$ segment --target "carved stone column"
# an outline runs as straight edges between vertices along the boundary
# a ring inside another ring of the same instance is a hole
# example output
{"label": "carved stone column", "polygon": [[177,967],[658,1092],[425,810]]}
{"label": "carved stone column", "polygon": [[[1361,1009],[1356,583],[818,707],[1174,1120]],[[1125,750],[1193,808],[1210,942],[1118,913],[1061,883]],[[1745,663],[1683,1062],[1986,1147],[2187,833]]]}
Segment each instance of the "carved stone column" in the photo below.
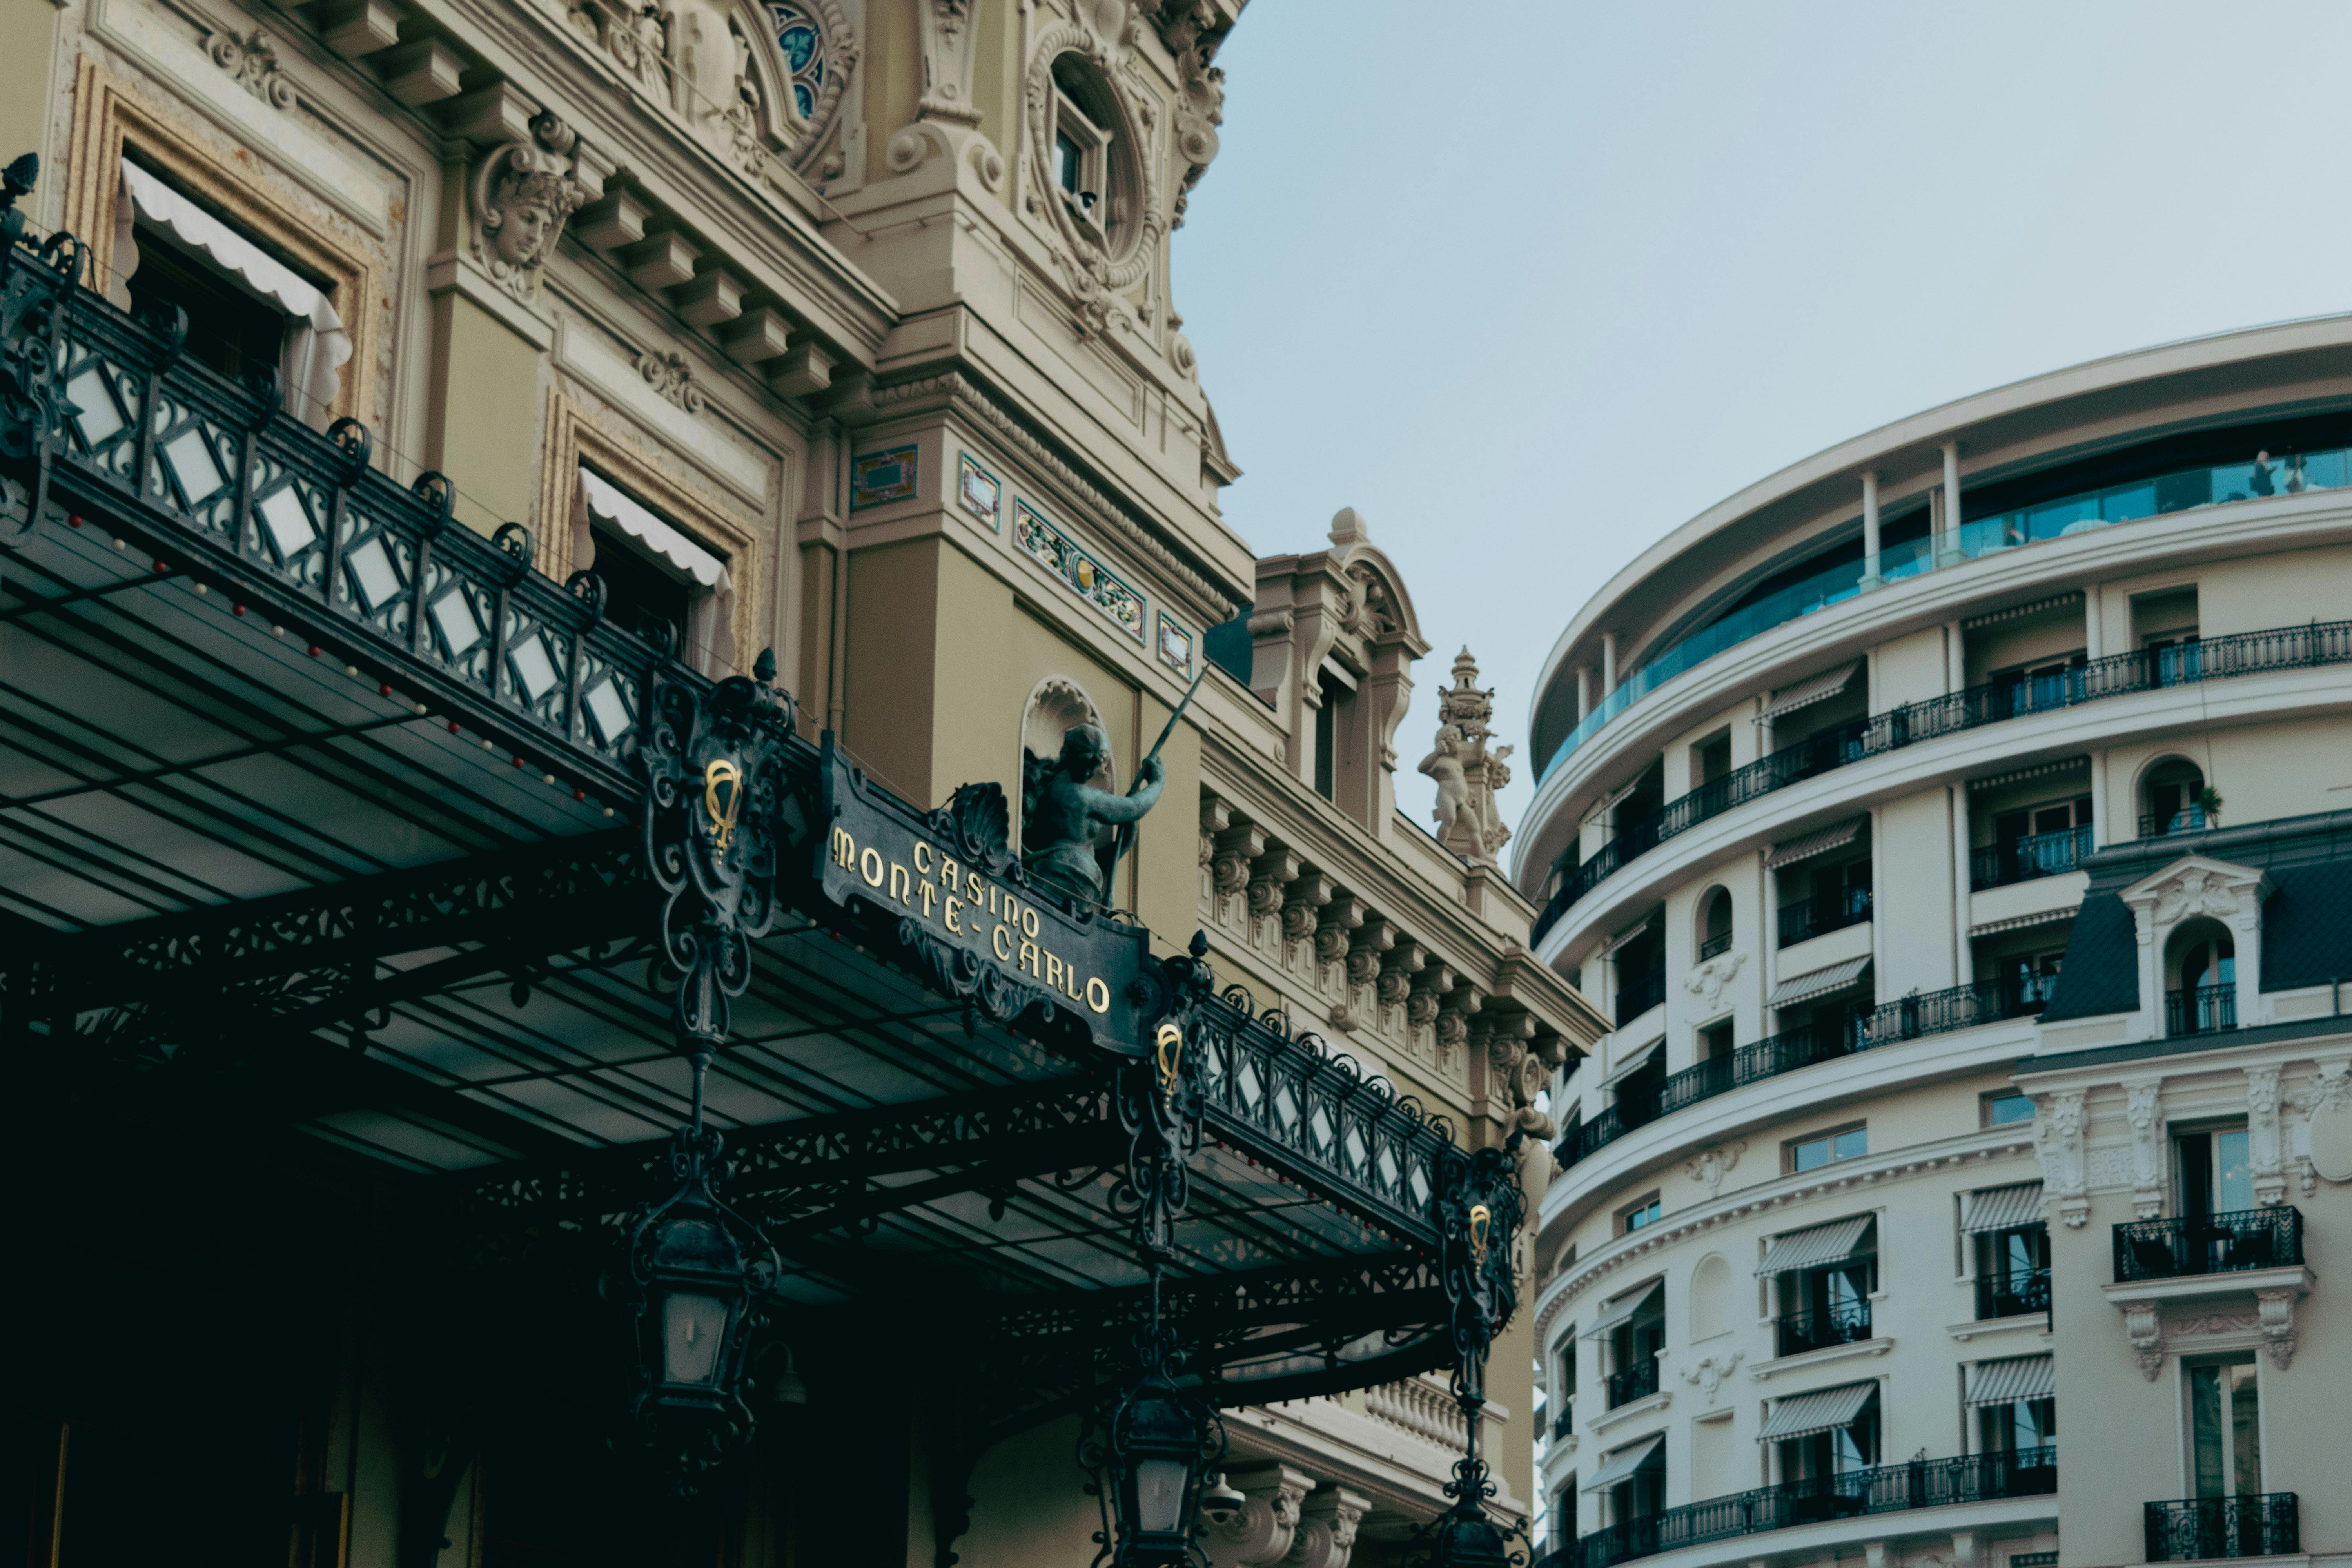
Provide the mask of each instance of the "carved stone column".
{"label": "carved stone column", "polygon": [[1370,1508],[1370,1500],[1330,1482],[1318,1487],[1302,1504],[1300,1520],[1291,1549],[1282,1561],[1285,1568],[1347,1568],[1361,1520]]}
{"label": "carved stone column", "polygon": [[2037,1096],[2034,1137],[2048,1194],[2058,1199],[2061,1216],[2069,1228],[2081,1228],[2087,1221],[2089,1210],[2086,1156],[2084,1152],[2085,1091],[2069,1090],[2055,1094]]}
{"label": "carved stone column", "polygon": [[2127,1121],[2132,1131],[2135,1215],[2143,1220],[2159,1217],[2164,1209],[2166,1180],[2165,1131],[2161,1102],[2162,1077],[2126,1081]]}
{"label": "carved stone column", "polygon": [[1278,1463],[1227,1469],[1224,1481],[1246,1499],[1244,1507],[1224,1522],[1204,1524],[1200,1538],[1213,1568],[1262,1568],[1281,1562],[1291,1550],[1300,1521],[1302,1503],[1314,1486],[1313,1479],[1302,1471]]}
{"label": "carved stone column", "polygon": [[2273,1067],[2247,1068],[2250,1153],[2253,1180],[2254,1201],[2261,1207],[2282,1204],[2285,1197],[2285,1178],[2281,1122],[2281,1068]]}

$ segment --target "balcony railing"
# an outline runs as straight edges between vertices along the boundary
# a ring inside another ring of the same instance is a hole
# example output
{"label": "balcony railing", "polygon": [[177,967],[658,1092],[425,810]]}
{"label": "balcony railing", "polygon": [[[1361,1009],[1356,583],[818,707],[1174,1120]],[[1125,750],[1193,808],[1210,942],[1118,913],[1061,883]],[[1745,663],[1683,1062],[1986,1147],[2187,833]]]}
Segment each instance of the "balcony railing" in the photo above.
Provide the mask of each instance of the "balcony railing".
{"label": "balcony railing", "polygon": [[1556,1441],[1566,1437],[1573,1427],[1573,1400],[1563,1405],[1551,1424],[1551,1436]]}
{"label": "balcony railing", "polygon": [[2074,870],[2093,849],[2093,828],[2087,824],[2073,828],[2017,837],[2008,843],[1974,849],[1971,859],[1971,887],[1976,891]]}
{"label": "balcony railing", "polygon": [[2035,1268],[1979,1278],[1977,1284],[1977,1314],[1979,1321],[2048,1312],[2051,1305],[2051,1275],[2048,1268]]}
{"label": "balcony railing", "polygon": [[[2336,621],[2234,634],[2184,646],[2110,656],[2049,676],[2003,680],[1910,704],[1801,740],[1666,804],[1662,809],[1628,825],[1580,866],[1561,868],[1561,879],[1535,926],[1532,940],[1539,941],[1566,910],[1605,879],[1664,840],[1765,794],[1895,748],[2010,719],[2176,685],[2352,661],[2352,621]],[[2203,822],[2201,815],[2181,814],[2184,831]],[[2144,823],[2141,837],[2154,836]]]}
{"label": "balcony railing", "polygon": [[2166,993],[2167,1035],[2172,1037],[2234,1029],[2237,1026],[2235,984],[2221,984],[2170,990]]}
{"label": "balcony railing", "polygon": [[2149,1562],[2205,1561],[2300,1554],[2298,1494],[2287,1492],[2148,1502],[2144,1505],[2146,1556]]}
{"label": "balcony railing", "polygon": [[1733,941],[1733,932],[1727,931],[1706,939],[1700,945],[1697,952],[1698,960],[1702,962],[1727,952]]}
{"label": "balcony railing", "polygon": [[1590,1533],[1544,1558],[1536,1568],[1602,1568],[1679,1548],[1844,1518],[2055,1493],[2057,1481],[2056,1449],[2044,1447],[1885,1465],[1843,1475],[1784,1483],[1671,1509]]}
{"label": "balcony railing", "polygon": [[2117,1284],[2301,1265],[2304,1260],[2302,1215],[2293,1206],[2281,1205],[2247,1211],[2120,1223],[2114,1226],[2114,1278]]}
{"label": "balcony railing", "polygon": [[1620,1028],[1664,1001],[1666,973],[1659,968],[1620,985],[1616,997],[1615,1022]]}
{"label": "balcony railing", "polygon": [[1812,937],[1867,921],[1872,914],[1872,893],[1868,888],[1852,887],[1829,895],[1812,897],[1781,906],[1778,911],[1779,946],[1785,948]]}
{"label": "balcony railing", "polygon": [[2143,839],[2165,837],[2186,832],[2199,831],[2218,825],[2201,805],[2189,805],[2171,814],[2143,814],[2138,819],[2138,837]]}
{"label": "balcony railing", "polygon": [[1777,1355],[1787,1356],[1865,1341],[1872,1336],[1872,1307],[1867,1300],[1838,1303],[1827,1308],[1782,1315],[1776,1320]]}
{"label": "balcony railing", "polygon": [[2053,976],[1996,978],[1943,991],[1906,996],[1874,1008],[1857,1008],[1832,1027],[1801,1027],[1771,1037],[1667,1076],[1651,1088],[1620,1095],[1616,1103],[1571,1126],[1554,1150],[1562,1167],[1570,1166],[1658,1117],[1747,1084],[1862,1050],[1992,1022],[2038,1014],[2047,1000]]}
{"label": "balcony railing", "polygon": [[1654,1357],[1643,1357],[1628,1369],[1608,1375],[1605,1380],[1607,1407],[1612,1410],[1657,1393],[1659,1384],[1658,1363]]}

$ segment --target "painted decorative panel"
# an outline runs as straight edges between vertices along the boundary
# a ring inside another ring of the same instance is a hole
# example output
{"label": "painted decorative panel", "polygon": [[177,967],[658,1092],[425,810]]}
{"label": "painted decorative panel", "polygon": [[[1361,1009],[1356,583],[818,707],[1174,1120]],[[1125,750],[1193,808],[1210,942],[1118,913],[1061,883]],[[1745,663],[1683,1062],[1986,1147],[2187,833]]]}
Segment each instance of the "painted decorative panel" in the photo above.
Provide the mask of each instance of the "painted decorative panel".
{"label": "painted decorative panel", "polygon": [[1015,502],[1014,538],[1021,548],[1062,578],[1072,588],[1141,643],[1146,637],[1143,598],[1025,502]]}
{"label": "painted decorative panel", "polygon": [[851,510],[855,511],[915,497],[917,492],[919,468],[917,447],[910,446],[858,456],[853,462]]}
{"label": "painted decorative panel", "polygon": [[1001,531],[1002,484],[995,476],[967,454],[960,454],[958,501],[967,512],[986,523],[993,531]]}

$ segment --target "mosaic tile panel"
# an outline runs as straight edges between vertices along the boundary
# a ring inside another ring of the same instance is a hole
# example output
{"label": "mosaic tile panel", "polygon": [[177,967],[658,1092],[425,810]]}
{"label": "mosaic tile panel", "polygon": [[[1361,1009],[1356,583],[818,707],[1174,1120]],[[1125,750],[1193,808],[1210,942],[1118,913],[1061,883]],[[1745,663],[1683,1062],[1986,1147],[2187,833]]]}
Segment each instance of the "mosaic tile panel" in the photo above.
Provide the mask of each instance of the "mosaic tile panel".
{"label": "mosaic tile panel", "polygon": [[1063,579],[1078,595],[1091,603],[1140,643],[1146,639],[1144,602],[1141,597],[1024,501],[1014,503],[1014,539],[1020,547]]}
{"label": "mosaic tile panel", "polygon": [[1194,634],[1174,620],[1163,610],[1157,613],[1157,654],[1162,662],[1189,680],[1195,672],[1197,642]]}
{"label": "mosaic tile panel", "polygon": [[853,462],[851,510],[855,511],[915,497],[918,484],[918,448],[910,446],[856,457]]}
{"label": "mosaic tile panel", "polygon": [[958,500],[964,510],[985,523],[993,531],[1001,531],[1002,482],[968,454],[960,454]]}

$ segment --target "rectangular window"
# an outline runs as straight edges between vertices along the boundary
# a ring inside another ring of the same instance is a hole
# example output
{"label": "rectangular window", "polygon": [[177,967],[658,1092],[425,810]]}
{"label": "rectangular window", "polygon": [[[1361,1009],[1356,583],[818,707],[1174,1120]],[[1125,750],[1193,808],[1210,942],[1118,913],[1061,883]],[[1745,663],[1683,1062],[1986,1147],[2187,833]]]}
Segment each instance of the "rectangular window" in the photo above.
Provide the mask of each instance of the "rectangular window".
{"label": "rectangular window", "polygon": [[1318,677],[1320,701],[1315,716],[1315,790],[1328,802],[1335,797],[1339,709],[1349,694],[1327,671]]}
{"label": "rectangular window", "polygon": [[1697,1058],[1702,1062],[1727,1060],[1734,1051],[1733,1035],[1733,1020],[1726,1019],[1702,1027],[1697,1033]]}
{"label": "rectangular window", "polygon": [[1622,1215],[1622,1234],[1630,1234],[1655,1223],[1662,1215],[1661,1199],[1655,1194],[1652,1194]]}
{"label": "rectangular window", "polygon": [[2242,1213],[2254,1207],[2248,1131],[2241,1126],[2183,1133],[2174,1141],[2180,1215],[2187,1216]]}
{"label": "rectangular window", "polygon": [[575,540],[593,552],[589,567],[604,584],[604,618],[656,646],[672,647],[681,661],[706,673],[725,674],[733,652],[728,626],[734,595],[728,560],[593,468],[579,468],[574,515]]}
{"label": "rectangular window", "polygon": [[242,379],[280,361],[289,321],[284,313],[229,282],[220,271],[140,225],[132,231],[139,262],[128,283],[133,312],[168,318],[171,305],[184,310],[188,325],[184,352],[192,358],[232,379]]}
{"label": "rectangular window", "polygon": [[1979,1412],[1980,1447],[1985,1452],[2009,1453],[2056,1447],[2057,1433],[2054,1399],[2034,1399],[1981,1407]]}
{"label": "rectangular window", "polygon": [[1789,1168],[1794,1173],[1819,1168],[1833,1163],[1861,1156],[1867,1152],[1866,1127],[1857,1126],[1820,1134],[1787,1145]]}
{"label": "rectangular window", "polygon": [[2259,1495],[2263,1492],[2257,1364],[2252,1352],[2214,1363],[2188,1368],[2195,1495],[2200,1498]]}
{"label": "rectangular window", "polygon": [[1982,1125],[1989,1127],[2007,1125],[2032,1121],[2034,1110],[2031,1098],[2014,1089],[1991,1092],[1982,1098]]}
{"label": "rectangular window", "polygon": [[1785,1481],[1824,1479],[1867,1469],[1877,1465],[1880,1443],[1879,1403],[1874,1394],[1858,1415],[1845,1426],[1780,1443],[1780,1479]]}

